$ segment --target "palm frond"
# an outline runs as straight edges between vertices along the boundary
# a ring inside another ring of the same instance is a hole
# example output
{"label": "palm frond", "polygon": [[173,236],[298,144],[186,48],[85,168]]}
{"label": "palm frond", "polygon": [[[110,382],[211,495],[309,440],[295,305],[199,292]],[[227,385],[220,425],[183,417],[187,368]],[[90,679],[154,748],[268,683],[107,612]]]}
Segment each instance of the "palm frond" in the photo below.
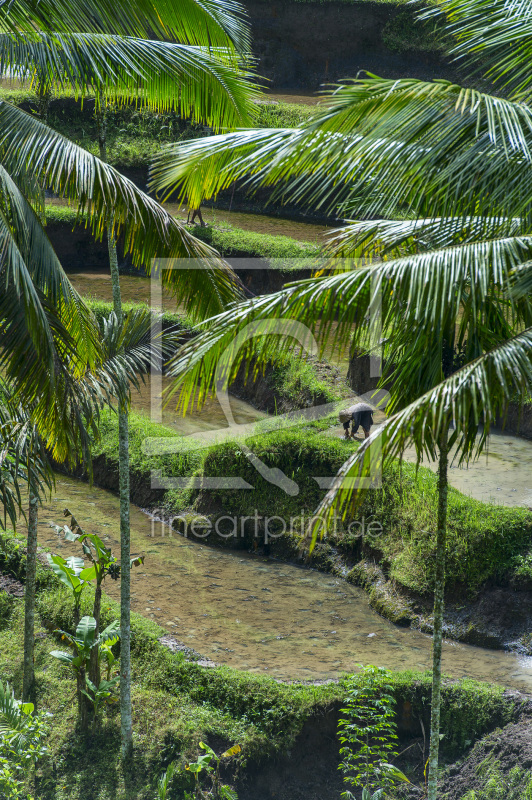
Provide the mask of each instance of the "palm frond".
{"label": "palm frond", "polygon": [[178,190],[181,198],[186,197],[192,207],[197,207],[204,198],[215,197],[222,190],[229,187],[238,179],[254,177],[254,185],[258,185],[262,176],[285,149],[305,135],[297,129],[252,129],[191,141],[182,146],[175,144],[166,145],[152,162],[149,187],[166,197]]}
{"label": "palm frond", "polygon": [[[34,314],[28,327],[33,333],[34,338],[46,340],[50,332],[45,330],[46,322],[38,297],[38,292],[53,306],[56,316],[67,332],[65,345],[69,338],[75,343],[76,355],[82,365],[95,363],[98,356],[97,333],[92,315],[68,279],[36,213],[17,184],[0,164],[0,206],[12,237],[12,243],[9,249],[10,257],[6,256],[4,263],[5,292],[10,288],[20,297],[24,297],[28,319],[31,313],[30,304]],[[8,229],[4,227],[5,244],[8,248]],[[70,368],[76,369],[74,357]]]}
{"label": "palm frond", "polygon": [[57,193],[77,201],[80,214],[84,214],[95,236],[100,237],[107,234],[107,220],[111,221],[112,235],[117,239],[122,235],[124,253],[131,253],[135,265],[143,264],[150,275],[155,258],[178,259],[195,259],[187,270],[185,281],[181,269],[185,264],[170,261],[158,268],[163,282],[176,289],[178,299],[194,316],[206,316],[220,311],[239,294],[241,284],[227,263],[221,260],[213,249],[193,237],[182,223],[173,217],[156,202],[113,168],[20,109],[0,100],[0,159],[5,169],[15,176],[36,173],[42,175],[47,185]]}
{"label": "palm frond", "polygon": [[10,685],[6,682],[5,687],[0,681],[0,735],[15,758],[22,758],[25,754],[25,746],[27,741],[31,739],[33,732],[33,726],[32,713],[34,708],[33,704],[17,701]]}
{"label": "palm frond", "polygon": [[100,325],[104,357],[103,361],[96,370],[88,371],[83,380],[84,385],[93,393],[96,402],[103,400],[108,404],[114,396],[121,402],[128,402],[130,385],[140,388],[139,377],[143,380],[150,369],[160,370],[173,353],[183,337],[183,330],[175,329],[162,330],[159,320],[150,309],[136,309],[127,313],[121,324],[114,312],[102,319]]}
{"label": "palm frond", "polygon": [[[331,262],[324,274],[288,285],[278,292],[239,304],[199,326],[200,334],[181,347],[169,363],[169,375],[176,377],[175,389],[180,388],[179,408],[185,409],[195,402],[201,405],[221,382],[225,390],[235,377],[242,363],[253,360],[254,370],[277,355],[302,347],[291,335],[293,321],[305,327],[307,344],[312,345],[314,337],[320,345],[343,349],[352,345],[363,349],[372,347],[373,333],[369,316],[373,307],[379,309],[379,324],[390,342],[398,341],[396,353],[404,346],[398,337],[406,327],[408,340],[421,331],[427,339],[444,328],[456,331],[457,343],[473,357],[493,346],[495,336],[510,335],[512,324],[528,324],[532,314],[530,298],[526,298],[519,303],[509,297],[516,269],[531,258],[532,242],[531,237],[511,237],[504,239],[466,243],[436,250],[429,250],[363,266],[350,259]],[[389,360],[395,363],[393,344],[387,344]],[[246,331],[256,334],[242,341]]]}
{"label": "palm frond", "polygon": [[250,124],[254,109],[253,101],[259,96],[259,90],[250,83],[248,75],[241,69],[235,51],[228,49],[217,49],[107,34],[76,33],[64,34],[57,32],[50,34],[37,31],[31,34],[0,34],[0,73],[14,75],[24,81],[37,81],[51,87],[70,88],[81,98],[92,92],[118,102],[129,102],[133,99],[139,104],[163,110],[174,107],[184,117],[218,128]]}
{"label": "palm frond", "polygon": [[485,446],[491,427],[504,412],[510,398],[518,395],[524,400],[532,388],[532,328],[528,328],[467,365],[409,405],[386,420],[342,467],[336,477],[333,485],[318,508],[310,532],[313,543],[326,533],[327,526],[335,513],[349,514],[360,504],[372,480],[378,476],[385,462],[401,455],[408,445],[414,446],[419,464],[424,456],[431,460],[437,459],[438,441],[451,424],[455,426],[449,438],[449,445],[456,448],[459,463],[479,456]]}
{"label": "palm frond", "polygon": [[526,262],[517,267],[513,275],[513,282],[510,291],[511,296],[516,299],[526,298],[532,295],[532,261]]}
{"label": "palm frond", "polygon": [[529,3],[522,0],[507,0],[503,3],[492,0],[438,0],[437,6],[420,12],[421,18],[430,18],[435,16],[444,15],[447,22],[447,29],[457,42],[450,52],[466,63],[472,75],[483,75],[509,89],[514,93],[526,97],[530,96],[531,77],[528,65],[532,56],[532,9]]}
{"label": "palm frond", "polygon": [[338,87],[300,130],[247,131],[167,147],[154,163],[151,186],[166,190],[178,187],[197,202],[204,196],[212,196],[239,178],[251,189],[278,184],[277,195],[331,210],[341,204],[367,216],[402,216],[421,217],[429,215],[506,219],[520,217],[525,231],[531,226],[531,195],[527,169],[532,160],[532,110],[525,105],[442,81],[386,80],[373,76]]}
{"label": "palm frond", "polygon": [[56,0],[52,3],[48,2],[35,3],[30,0],[0,0],[0,31],[16,32],[21,31],[32,33],[36,27],[49,31],[73,32],[116,33],[147,38],[152,36],[185,42],[195,45],[217,48],[233,47],[241,53],[246,54],[250,52],[250,32],[244,7],[235,0],[180,0],[179,5],[169,0],[129,0],[125,2],[120,0]]}
{"label": "palm frond", "polygon": [[497,239],[515,239],[517,246],[520,234],[525,233],[520,218],[507,219],[503,218],[457,216],[390,220],[347,221],[343,227],[327,231],[325,249],[331,256],[338,258],[370,257],[374,258],[379,256],[389,258],[408,253],[417,253],[427,250]]}

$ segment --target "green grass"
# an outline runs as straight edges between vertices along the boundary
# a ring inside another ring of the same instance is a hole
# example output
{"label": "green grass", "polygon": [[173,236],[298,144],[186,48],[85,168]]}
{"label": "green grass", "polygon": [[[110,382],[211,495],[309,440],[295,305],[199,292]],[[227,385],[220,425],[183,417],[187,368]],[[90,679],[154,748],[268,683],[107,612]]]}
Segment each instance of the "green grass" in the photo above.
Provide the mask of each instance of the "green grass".
{"label": "green grass", "polygon": [[[161,314],[163,328],[168,327],[176,327],[181,328],[185,331],[193,332],[194,326],[192,320],[185,315],[177,312],[168,312],[166,311]],[[108,317],[113,312],[113,303],[88,297],[84,297],[84,301],[100,323],[104,317]],[[128,301],[124,301],[122,305],[124,312],[128,313],[135,310],[141,310],[150,309],[148,303]],[[154,316],[160,316],[155,311]]]}
{"label": "green grass", "polygon": [[319,257],[321,250],[317,244],[309,242],[301,242],[286,236],[263,234],[243,230],[228,224],[217,227],[197,227],[193,229],[194,235],[213,246],[225,257],[249,257],[269,260],[270,266],[282,272],[287,272],[315,267],[315,259]]}
{"label": "green grass", "polygon": [[[249,509],[257,509],[260,516],[275,513],[287,519],[313,511],[323,496],[313,476],[333,476],[353,450],[353,445],[338,438],[320,435],[320,425],[304,424],[260,434],[245,441],[255,454],[270,467],[277,467],[299,485],[299,495],[290,496],[261,477],[243,454],[236,440],[197,450],[190,449],[190,441],[181,439],[174,431],[151,422],[143,415],[131,414],[130,453],[132,471],[148,476],[151,469],[160,469],[163,476],[197,475],[242,477],[255,488],[246,492],[185,490],[167,492],[166,501],[169,508],[180,511],[186,508],[202,513],[206,510],[214,516],[249,514]],[[384,472],[382,490],[369,492],[358,517],[379,523],[370,536],[348,535],[344,524],[339,525],[337,536],[330,535],[329,542],[352,564],[369,555],[377,559],[387,576],[413,592],[428,596],[432,589],[435,565],[435,525],[437,501],[437,476],[427,469],[394,462]],[[447,585],[450,592],[460,588],[473,595],[487,581],[529,580],[532,576],[532,514],[527,508],[512,508],[487,504],[467,497],[451,487],[449,494],[447,557]],[[102,421],[102,439],[94,451],[117,463],[117,423],[114,415],[104,414]],[[146,437],[175,437],[175,452],[167,455],[145,455],[142,444]],[[274,543],[279,549],[284,546],[282,538]],[[208,510],[214,504],[218,511],[213,515]],[[242,546],[250,546],[246,538]]]}
{"label": "green grass", "polygon": [[[414,465],[396,464],[387,469],[383,492],[376,492],[368,498],[367,509],[383,524],[383,533],[374,537],[373,546],[380,552],[387,574],[395,581],[413,591],[423,594],[429,593],[433,584],[435,564],[435,538],[434,531],[437,503],[437,475],[421,467],[417,475]],[[517,569],[522,568],[520,556],[529,557],[532,528],[532,514],[527,508],[513,508],[489,504],[467,497],[454,488],[450,488],[449,499],[446,576],[448,589],[451,593],[456,586],[461,586],[473,595],[486,581],[520,577]]]}
{"label": "green grass", "polygon": [[[210,742],[216,746],[238,743],[242,746],[241,761],[259,761],[288,749],[307,718],[332,702],[339,693],[338,687],[283,686],[272,680],[225,668],[206,670],[169,651],[156,641],[163,631],[138,615],[132,614],[133,707],[135,774],[128,796],[143,800],[155,798],[154,784],[159,774],[171,760],[177,759],[180,767],[171,796],[192,786],[183,765],[198,754],[200,741]],[[57,638],[49,632],[57,627],[72,629],[71,597],[59,587],[39,595],[36,652],[37,706],[51,713],[51,733],[47,743],[51,754],[39,765],[37,797],[41,800],[79,800],[86,797],[89,785],[91,800],[118,800],[126,797],[127,792],[119,764],[120,725],[116,706],[110,708],[102,723],[85,741],[75,733],[76,710],[73,698],[74,682],[67,668],[50,656],[50,651],[58,646]],[[0,633],[0,680],[9,682],[20,692],[23,643],[23,601],[13,601],[9,619],[4,619]],[[119,608],[103,596],[103,621],[119,618]],[[92,598],[87,593],[82,611],[90,612]]]}
{"label": "green grass", "polygon": [[[182,141],[207,135],[208,131],[204,126],[193,124],[180,118],[178,114],[172,111],[158,113],[151,110],[138,107],[131,103],[110,106],[107,113],[108,162],[121,169],[146,168],[164,144]],[[82,103],[76,100],[72,92],[67,90],[56,93],[50,104],[48,116],[48,124],[95,155],[99,154],[96,127],[93,112],[93,104],[89,97]],[[295,104],[260,102],[256,108],[255,127],[294,127],[306,120],[313,110],[307,106]],[[0,87],[0,99],[19,105],[30,106],[30,110],[35,109],[35,95],[27,88]]]}
{"label": "green grass", "polygon": [[314,106],[294,103],[288,103],[281,101],[274,102],[259,102],[258,109],[255,125],[258,128],[287,128],[296,127],[306,122],[316,110]]}

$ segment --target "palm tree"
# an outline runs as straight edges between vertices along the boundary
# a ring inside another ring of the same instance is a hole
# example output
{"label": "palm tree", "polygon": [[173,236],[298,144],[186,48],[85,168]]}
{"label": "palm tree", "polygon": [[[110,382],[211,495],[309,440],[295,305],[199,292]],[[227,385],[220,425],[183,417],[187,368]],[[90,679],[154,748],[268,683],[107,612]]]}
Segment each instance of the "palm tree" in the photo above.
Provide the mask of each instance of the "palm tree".
{"label": "palm tree", "polygon": [[[159,189],[179,188],[196,203],[243,177],[252,191],[259,186],[274,186],[273,195],[352,215],[385,217],[379,222],[352,223],[332,237],[331,254],[380,258],[373,266],[312,279],[218,317],[203,336],[181,351],[172,368],[184,388],[182,403],[190,402],[192,383],[202,375],[204,394],[212,386],[220,355],[245,323],[290,315],[305,323],[323,340],[338,320],[337,341],[346,343],[355,323],[355,339],[367,340],[367,327],[360,323],[376,291],[383,297],[383,324],[388,343],[389,375],[395,378],[392,409],[399,409],[344,467],[318,512],[352,508],[362,493],[349,487],[349,480],[367,473],[380,459],[377,442],[384,444],[386,458],[400,454],[406,443],[413,439],[419,460],[424,453],[439,458],[439,493],[435,590],[431,743],[428,787],[430,800],[436,798],[439,736],[439,710],[445,550],[448,451],[454,445],[463,460],[481,451],[492,423],[515,391],[522,395],[530,391],[531,255],[530,157],[532,141],[532,109],[526,104],[532,78],[528,67],[532,25],[529,6],[496,2],[442,0],[431,13],[446,13],[457,52],[499,84],[497,95],[452,85],[447,82],[389,81],[370,76],[339,87],[306,125],[294,130],[244,131],[167,149],[155,160],[153,185]],[[279,339],[272,336],[272,345],[260,346],[261,357],[273,355]],[[451,341],[460,363],[450,364],[445,355]],[[507,42],[519,30],[519,47],[508,53]],[[233,361],[235,372],[251,346]],[[477,440],[477,424],[482,421],[483,432]]]}
{"label": "palm tree", "polygon": [[[108,99],[124,99],[124,92],[136,96],[138,101],[159,109],[175,104],[181,113],[218,127],[249,121],[250,100],[254,97],[254,90],[239,69],[239,55],[234,46],[227,45],[213,52],[210,45],[209,26],[205,26],[203,37],[195,35],[196,44],[162,42],[122,36],[84,33],[63,35],[57,33],[21,34],[14,40],[7,34],[3,38],[2,62],[23,78],[31,68],[39,77],[39,84],[62,85],[67,82],[82,95],[93,90],[96,94],[96,113],[101,161],[107,162],[105,112]],[[130,575],[128,567],[130,561],[128,409],[125,403],[119,407],[119,446],[121,557],[121,704],[123,757],[131,755],[132,739],[130,689]],[[114,311],[120,323],[123,319],[116,244],[111,217],[108,213],[107,234],[113,293]]]}
{"label": "palm tree", "polygon": [[[177,16],[161,3],[152,5],[150,19],[165,20],[163,34],[180,38],[181,43],[144,40],[127,34],[139,30],[129,22],[124,28],[119,19],[100,19],[97,33],[83,17],[65,33],[49,22],[40,30],[30,29],[7,32],[0,36],[0,67],[24,79],[37,77],[38,88],[71,85],[82,97],[90,91],[96,91],[101,161],[106,162],[105,129],[105,104],[108,98],[123,100],[133,94],[139,103],[161,108],[176,104],[182,113],[216,126],[229,125],[248,121],[249,100],[254,97],[254,90],[240,67],[241,53],[247,53],[249,38],[247,29],[238,17],[241,8],[236,3],[201,3],[188,0]],[[132,744],[130,686],[130,578],[127,566],[130,560],[128,423],[127,406],[124,401],[119,407],[119,431],[122,577],[121,584],[121,707],[123,756],[131,755]],[[123,322],[116,248],[116,211],[106,202],[103,218],[108,240],[115,312],[119,322]],[[213,292],[201,293],[202,299],[193,310],[198,313],[210,306],[214,293],[222,307],[229,287],[234,292],[237,284],[226,273],[220,285],[219,276],[210,274]],[[190,289],[188,285],[177,292],[184,299]],[[188,280],[197,287],[197,281]]]}
{"label": "palm tree", "polygon": [[[90,467],[90,445],[98,436],[99,410],[105,404],[109,405],[115,397],[122,406],[129,401],[130,384],[138,388],[138,376],[146,373],[152,365],[161,363],[175,348],[176,335],[172,330],[159,334],[154,330],[152,314],[147,310],[134,310],[120,323],[114,314],[100,322],[100,338],[104,360],[71,385],[63,397],[68,409],[69,450],[65,452],[65,459],[75,464],[82,460]],[[4,455],[4,467],[0,473],[0,490],[4,503],[4,515],[8,514],[13,525],[17,523],[17,514],[21,509],[21,486],[26,485],[28,492],[28,527],[25,584],[23,700],[29,700],[34,690],[34,631],[38,509],[43,493],[53,488],[53,467],[38,431],[32,422],[31,407],[14,406],[8,385],[0,386],[3,406],[0,436]]]}

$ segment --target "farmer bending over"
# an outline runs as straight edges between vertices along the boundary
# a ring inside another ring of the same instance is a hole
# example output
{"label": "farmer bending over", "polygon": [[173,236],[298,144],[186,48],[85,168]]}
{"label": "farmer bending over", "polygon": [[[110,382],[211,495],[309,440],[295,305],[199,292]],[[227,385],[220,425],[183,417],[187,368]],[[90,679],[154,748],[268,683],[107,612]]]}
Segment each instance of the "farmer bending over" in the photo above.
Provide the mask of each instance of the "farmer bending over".
{"label": "farmer bending over", "polygon": [[[370,429],[373,424],[373,410],[371,406],[364,402],[360,402],[353,405],[347,409],[340,412],[339,417],[340,421],[343,425],[345,434],[345,439],[354,438],[355,434],[360,426],[364,431],[365,438],[369,438]],[[349,434],[349,426],[351,422],[352,427],[351,434]]]}

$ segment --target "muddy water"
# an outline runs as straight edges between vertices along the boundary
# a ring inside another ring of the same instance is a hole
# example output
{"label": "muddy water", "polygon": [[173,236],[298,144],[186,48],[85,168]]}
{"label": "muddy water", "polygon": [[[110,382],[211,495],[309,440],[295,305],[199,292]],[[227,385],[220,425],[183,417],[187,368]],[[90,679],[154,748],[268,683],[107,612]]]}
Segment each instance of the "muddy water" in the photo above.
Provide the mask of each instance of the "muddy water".
{"label": "muddy water", "polygon": [[[452,464],[449,473],[450,484],[465,494],[481,501],[510,506],[532,506],[532,441],[501,432],[495,432],[490,436],[488,452],[466,467],[458,467],[456,463]],[[434,463],[423,462],[424,465],[436,472],[438,466]],[[408,450],[405,454],[407,460],[414,460],[413,452]]]}
{"label": "muddy water", "polygon": [[[378,664],[394,669],[427,669],[430,665],[431,638],[415,631],[394,627],[371,610],[362,591],[330,576],[246,554],[234,554],[197,544],[178,536],[161,536],[161,529],[137,508],[131,506],[132,551],[146,555],[145,564],[134,572],[132,584],[132,609],[151,618],[186,644],[216,662],[285,679],[314,680],[332,678],[361,664]],[[69,507],[88,531],[97,532],[117,553],[119,530],[118,499],[110,493],[58,475],[56,495],[40,514],[39,542],[55,552],[67,555],[75,551],[51,530],[49,522],[62,523],[64,506]],[[443,656],[445,672],[456,677],[469,676],[528,691],[532,691],[532,659],[446,641]],[[116,600],[119,596],[119,584],[108,580],[104,589]]]}
{"label": "muddy water", "polygon": [[[175,402],[166,407],[162,407],[160,390],[169,387],[172,382],[169,378],[158,378],[153,383],[149,375],[139,391],[133,390],[131,397],[131,405],[134,410],[152,416],[152,412],[158,415],[158,421],[184,435],[188,435],[204,431],[212,431],[227,428],[229,423],[219,403],[215,398],[209,399],[200,411],[193,411],[184,416],[175,411]],[[230,403],[235,423],[241,425],[253,423],[268,416],[244,401],[230,395]]]}
{"label": "muddy water", "polygon": [[320,94],[312,92],[303,92],[297,89],[292,90],[287,89],[285,90],[279,90],[272,92],[266,91],[267,96],[272,100],[291,104],[310,105],[316,105],[320,99]]}

